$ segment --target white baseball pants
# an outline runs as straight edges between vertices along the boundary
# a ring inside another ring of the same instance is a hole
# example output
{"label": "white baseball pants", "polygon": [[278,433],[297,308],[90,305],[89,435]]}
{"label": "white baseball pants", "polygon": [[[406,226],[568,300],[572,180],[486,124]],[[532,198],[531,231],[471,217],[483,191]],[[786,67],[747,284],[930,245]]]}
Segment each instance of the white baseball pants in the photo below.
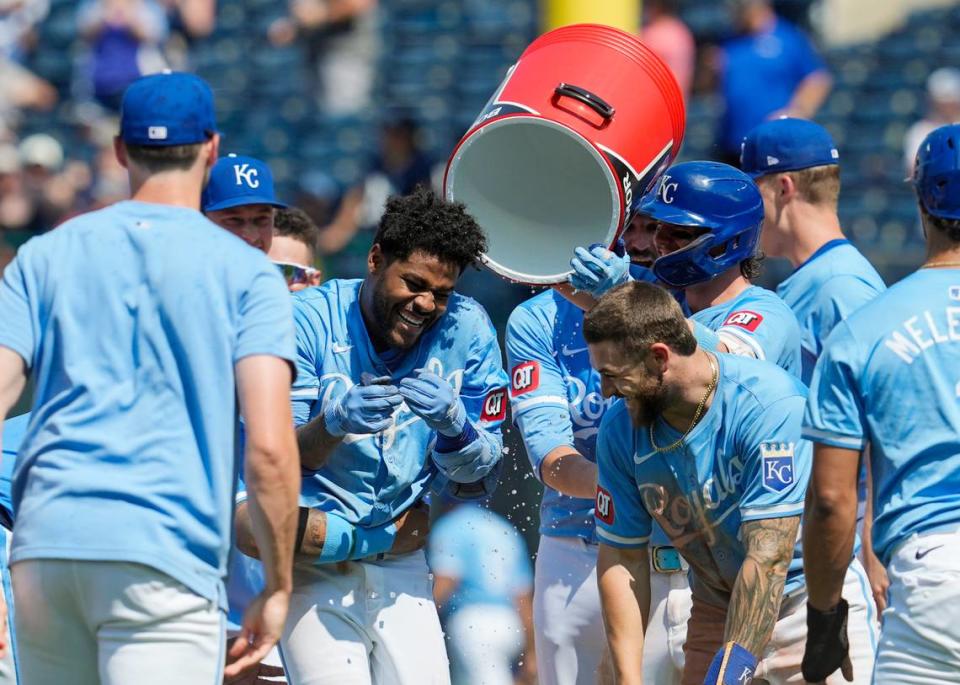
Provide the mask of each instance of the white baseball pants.
{"label": "white baseball pants", "polygon": [[383,559],[318,566],[302,564],[295,567],[290,611],[280,650],[290,685],[449,685],[450,677],[444,639],[432,594],[432,582],[423,551],[400,556],[388,556]]}
{"label": "white baseball pants", "polygon": [[123,562],[84,561],[46,559],[20,561],[11,567],[16,608],[16,634],[21,680],[32,685],[68,684],[75,685],[220,685],[224,661],[225,614],[211,601],[197,595],[167,575],[148,566]]}
{"label": "white baseball pants", "polygon": [[943,534],[914,535],[896,549],[887,568],[890,584],[887,609],[883,613],[879,648],[873,682],[877,685],[918,685],[960,683],[960,557],[956,554],[960,543],[960,531]]}
{"label": "white baseball pants", "polygon": [[446,627],[453,685],[514,685],[512,666],[522,650],[524,642],[523,628],[515,610],[509,607],[489,605],[471,605],[458,610],[447,620]]}

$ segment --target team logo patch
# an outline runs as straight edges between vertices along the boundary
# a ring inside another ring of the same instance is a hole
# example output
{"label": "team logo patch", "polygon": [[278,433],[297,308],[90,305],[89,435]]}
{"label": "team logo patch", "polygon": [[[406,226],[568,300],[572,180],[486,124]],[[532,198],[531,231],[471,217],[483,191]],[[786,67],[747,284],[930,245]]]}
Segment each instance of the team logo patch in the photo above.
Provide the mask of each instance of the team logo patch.
{"label": "team logo patch", "polygon": [[484,400],[480,417],[480,421],[500,421],[504,420],[506,416],[507,396],[506,388],[502,388],[491,391]]}
{"label": "team logo patch", "polygon": [[615,515],[612,497],[608,491],[598,485],[597,490],[595,506],[595,514],[598,519],[609,525],[614,524]]}
{"label": "team logo patch", "polygon": [[794,483],[794,443],[772,442],[760,444],[763,474],[763,487],[769,491],[782,492]]}
{"label": "team logo patch", "polygon": [[539,379],[540,367],[538,362],[534,361],[529,361],[516,365],[511,373],[512,389],[512,395],[517,396],[535,390],[539,385]]}
{"label": "team logo patch", "polygon": [[730,314],[724,322],[723,326],[737,326],[752,332],[755,331],[763,320],[763,316],[755,312],[747,310],[740,310]]}

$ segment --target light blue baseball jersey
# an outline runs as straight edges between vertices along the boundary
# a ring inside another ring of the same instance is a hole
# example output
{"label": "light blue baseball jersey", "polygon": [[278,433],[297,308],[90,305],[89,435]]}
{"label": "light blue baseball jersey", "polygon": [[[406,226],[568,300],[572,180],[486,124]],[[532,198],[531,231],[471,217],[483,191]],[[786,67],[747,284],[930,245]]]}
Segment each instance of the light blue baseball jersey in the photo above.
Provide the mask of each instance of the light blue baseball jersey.
{"label": "light blue baseball jersey", "polygon": [[775,292],[756,286],[750,286],[730,301],[709,307],[693,314],[691,318],[716,332],[722,341],[728,345],[749,349],[757,359],[770,361],[799,377],[801,372],[800,337],[800,327],[796,317],[789,307]]}
{"label": "light blue baseball jersey", "polygon": [[28,436],[21,448],[14,473],[12,495],[16,524],[11,561],[44,558],[120,561],[144,564],[166,573],[200,595],[225,605],[223,581],[231,535],[237,416],[234,365],[248,355],[267,355],[295,359],[291,306],[284,281],[265,255],[187,208],[128,201],[78,217],[24,245],[4,273],[0,294],[0,344],[17,352],[30,367],[36,386]]}
{"label": "light blue baseball jersey", "polygon": [[[534,474],[542,483],[541,464],[547,454],[557,447],[571,446],[590,461],[595,461],[595,444],[600,422],[610,402],[602,397],[599,376],[591,367],[586,343],[582,333],[583,311],[552,290],[548,290],[518,305],[510,316],[506,332],[506,349],[511,378],[511,405],[513,418],[520,428]],[[590,542],[596,542],[592,499],[571,498],[544,484],[540,518],[540,534],[559,537],[580,537]]]}
{"label": "light blue baseball jersey", "polygon": [[[339,397],[360,380],[363,373],[391,377],[393,384],[423,368],[444,377],[458,390],[471,423],[501,450],[500,426],[507,412],[507,380],[495,331],[485,311],[476,301],[456,293],[451,296],[446,313],[422,334],[412,349],[377,354],[369,337],[360,308],[359,295],[362,281],[335,279],[315,288],[305,290],[293,296],[298,356],[298,375],[292,395],[294,419],[299,426],[322,412],[323,404]],[[303,478],[300,505],[338,513],[348,522],[369,527],[389,522],[418,500],[439,472],[430,457],[437,434],[402,403],[390,428],[373,435],[347,435],[321,469]]]}
{"label": "light blue baseball jersey", "polygon": [[430,531],[428,553],[428,562],[433,573],[453,578],[459,581],[445,608],[445,613],[449,615],[464,607],[476,605],[514,606],[517,596],[531,591],[533,581],[530,562],[526,548],[517,530],[498,514],[475,504],[464,504],[442,517]]}
{"label": "light blue baseball jersey", "polygon": [[867,259],[847,239],[835,239],[823,245],[778,286],[777,293],[796,315],[801,331],[802,380],[809,385],[817,359],[820,355],[825,341],[835,326],[886,289],[883,280]]}
{"label": "light blue baseball jersey", "polygon": [[[608,411],[601,426],[597,447],[599,478],[596,506],[597,532],[601,543],[620,548],[641,548],[649,545],[653,521],[657,522],[691,566],[691,588],[696,596],[716,606],[726,606],[746,553],[739,534],[742,522],[802,515],[811,466],[811,444],[800,437],[806,390],[799,379],[768,363],[741,356],[718,354],[719,380],[711,406],[678,449],[659,453],[651,447],[648,428],[634,429],[625,403],[619,399]],[[803,585],[799,542],[789,569],[785,592],[792,592]],[[656,444],[662,447],[677,441],[682,434],[659,419],[654,430]]]}
{"label": "light blue baseball jersey", "polygon": [[834,328],[814,372],[804,424],[804,435],[814,442],[859,451],[869,442],[871,451],[874,514],[873,543],[878,556],[887,564],[896,545],[915,533],[927,533],[960,528],[960,295],[960,271],[953,269],[926,269],[910,275],[867,304]]}
{"label": "light blue baseball jersey", "polygon": [[2,461],[0,461],[0,525],[8,529],[12,529],[13,514],[12,497],[11,493],[13,470],[16,463],[17,454],[25,438],[31,414],[26,413],[15,417],[7,418],[3,423],[2,446]]}

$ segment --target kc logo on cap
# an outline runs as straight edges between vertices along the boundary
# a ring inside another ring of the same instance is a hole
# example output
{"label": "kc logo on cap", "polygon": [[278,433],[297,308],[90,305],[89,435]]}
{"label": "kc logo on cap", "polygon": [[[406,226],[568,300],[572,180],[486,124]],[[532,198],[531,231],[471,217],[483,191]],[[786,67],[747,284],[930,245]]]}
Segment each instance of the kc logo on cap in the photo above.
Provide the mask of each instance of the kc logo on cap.
{"label": "kc logo on cap", "polygon": [[260,187],[260,182],[258,179],[259,172],[257,168],[252,168],[249,163],[233,164],[233,167],[237,185],[244,185],[254,189]]}
{"label": "kc logo on cap", "polygon": [[219,159],[210,171],[209,179],[202,196],[201,205],[204,212],[215,211],[247,205],[268,205],[276,207],[286,207],[275,196],[273,176],[269,167],[264,161],[251,157],[232,154]]}

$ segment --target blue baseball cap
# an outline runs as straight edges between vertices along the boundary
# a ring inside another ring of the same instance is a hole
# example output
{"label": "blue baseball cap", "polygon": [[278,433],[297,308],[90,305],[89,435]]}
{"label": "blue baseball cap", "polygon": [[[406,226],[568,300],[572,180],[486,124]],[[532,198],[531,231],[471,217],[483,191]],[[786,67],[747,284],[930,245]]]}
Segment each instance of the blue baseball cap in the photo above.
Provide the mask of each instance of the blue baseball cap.
{"label": "blue baseball cap", "polygon": [[220,210],[244,205],[265,204],[280,208],[288,206],[276,199],[272,173],[265,162],[252,157],[230,154],[219,159],[211,169],[208,182],[202,194],[201,207],[204,212]]}
{"label": "blue baseball cap", "polygon": [[130,84],[124,93],[121,105],[120,137],[127,143],[146,146],[170,146],[203,143],[217,133],[212,91],[204,80],[193,74],[169,71],[141,77]]}
{"label": "blue baseball cap", "polygon": [[819,166],[839,164],[839,152],[833,139],[825,128],[809,120],[785,117],[764,122],[752,129],[742,141],[740,164],[742,170],[754,178],[768,174],[798,170]]}

